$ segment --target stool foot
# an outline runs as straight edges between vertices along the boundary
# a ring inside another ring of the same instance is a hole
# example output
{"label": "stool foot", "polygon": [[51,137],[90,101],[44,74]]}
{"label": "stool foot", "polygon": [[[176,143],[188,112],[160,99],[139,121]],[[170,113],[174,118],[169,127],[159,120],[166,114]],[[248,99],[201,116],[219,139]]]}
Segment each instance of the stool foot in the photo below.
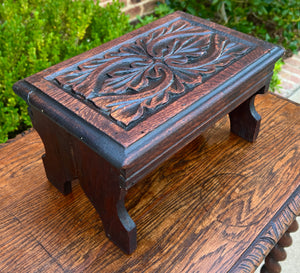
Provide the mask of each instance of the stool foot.
{"label": "stool foot", "polygon": [[254,104],[255,94],[235,109],[230,113],[229,114],[231,127],[231,131],[241,137],[250,142],[254,142],[258,136],[260,125],[261,118],[259,114],[256,112]]}
{"label": "stool foot", "polygon": [[[47,157],[45,153],[42,157],[43,162],[47,178],[59,191],[65,195],[66,195],[72,192],[72,189],[71,178],[67,176],[62,168],[63,164],[62,166],[59,161],[48,160],[48,155]],[[49,156],[49,158],[54,158],[50,156]],[[47,155],[49,154],[48,152]],[[68,180],[65,179],[70,179]]]}
{"label": "stool foot", "polygon": [[43,142],[45,149],[46,153],[42,156],[43,162],[45,169],[46,175],[49,181],[61,192],[65,195],[71,193],[72,189],[71,182],[77,178],[75,163],[73,156],[72,147],[70,143],[71,136],[66,132],[49,119],[42,113],[32,107],[28,109],[34,127],[40,136]]}
{"label": "stool foot", "polygon": [[[127,254],[131,254],[135,250],[137,246],[137,235],[136,226],[134,222],[129,215],[125,207],[124,202],[124,198],[120,197],[122,198],[116,204],[112,204],[113,208],[110,215],[104,215],[101,212],[106,208],[100,208],[99,212],[107,237],[112,241]],[[123,193],[120,194],[122,197]],[[99,207],[99,205],[96,206]]]}

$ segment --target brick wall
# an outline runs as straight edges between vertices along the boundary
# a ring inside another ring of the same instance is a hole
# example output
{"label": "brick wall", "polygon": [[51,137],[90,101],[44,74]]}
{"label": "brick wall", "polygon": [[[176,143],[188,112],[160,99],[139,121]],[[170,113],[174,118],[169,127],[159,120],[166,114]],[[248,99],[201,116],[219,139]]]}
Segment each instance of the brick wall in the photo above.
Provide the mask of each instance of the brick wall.
{"label": "brick wall", "polygon": [[[152,13],[156,4],[159,1],[155,0],[120,0],[121,3],[122,1],[125,5],[125,6],[122,10],[129,15],[131,19],[135,19],[137,15],[143,16],[144,15]],[[111,0],[101,0],[101,5],[104,6],[108,3],[110,3],[113,1]]]}

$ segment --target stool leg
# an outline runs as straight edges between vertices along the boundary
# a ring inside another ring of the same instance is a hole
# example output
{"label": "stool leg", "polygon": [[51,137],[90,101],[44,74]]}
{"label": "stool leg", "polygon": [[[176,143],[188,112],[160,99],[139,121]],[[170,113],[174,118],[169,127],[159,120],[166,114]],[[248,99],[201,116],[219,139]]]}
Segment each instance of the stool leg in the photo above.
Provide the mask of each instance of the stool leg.
{"label": "stool leg", "polygon": [[260,125],[261,118],[259,114],[256,112],[254,104],[255,94],[235,109],[230,113],[229,114],[231,127],[231,131],[241,137],[250,142],[254,142],[258,136]]}
{"label": "stool leg", "polygon": [[261,269],[260,273],[280,273],[281,271],[281,267],[279,263],[279,261],[281,261],[285,260],[287,255],[283,247],[287,247],[292,245],[292,239],[290,235],[290,232],[294,232],[298,230],[298,225],[297,220],[294,220],[294,221],[290,226],[286,232],[281,238],[268,255],[265,260],[265,263]]}
{"label": "stool leg", "polygon": [[45,169],[46,175],[48,179],[58,190],[64,194],[68,194],[72,191],[71,184],[72,181],[77,178],[76,170],[71,143],[70,141],[71,137],[68,133],[63,130],[48,118],[41,112],[30,106],[29,113],[34,127],[39,134],[43,142],[45,149],[45,153],[42,157]]}
{"label": "stool leg", "polygon": [[78,140],[66,132],[48,118],[42,113],[32,107],[29,110],[34,127],[39,134],[44,144],[46,153],[42,157],[47,177],[52,184],[63,193],[67,194],[71,192],[71,183],[74,179],[78,178],[83,189],[100,215],[107,236],[126,253],[131,254],[136,248],[136,226],[125,208],[125,198],[127,191],[120,187],[120,174],[118,170],[83,143]]}
{"label": "stool leg", "polygon": [[121,187],[120,186],[120,171],[99,155],[83,143],[76,139],[76,151],[75,155],[79,170],[79,178],[80,184],[86,194],[98,212],[102,221],[105,232],[108,238],[112,241],[126,253],[130,254],[135,250],[137,245],[136,232],[136,225],[129,215],[125,207],[125,198],[127,190]]}

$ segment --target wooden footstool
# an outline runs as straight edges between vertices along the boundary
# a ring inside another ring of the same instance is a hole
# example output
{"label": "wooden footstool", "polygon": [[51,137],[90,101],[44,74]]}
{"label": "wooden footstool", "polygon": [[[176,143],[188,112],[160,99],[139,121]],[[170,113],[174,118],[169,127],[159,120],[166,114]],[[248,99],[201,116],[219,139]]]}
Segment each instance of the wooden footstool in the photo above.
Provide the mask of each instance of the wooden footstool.
{"label": "wooden footstool", "polygon": [[124,200],[127,190],[176,152],[198,136],[210,125],[229,113],[231,124],[231,131],[250,141],[254,141],[259,133],[260,117],[254,109],[254,95],[267,91],[275,62],[283,55],[283,49],[241,33],[181,12],[174,13],[121,37],[20,81],[14,85],[14,91],[28,103],[31,119],[44,144],[46,153],[42,156],[48,180],[64,194],[71,193],[71,181],[78,178],[83,189],[100,215],[107,236],[126,253],[132,253],[137,245],[135,224],[128,214],[124,204]]}

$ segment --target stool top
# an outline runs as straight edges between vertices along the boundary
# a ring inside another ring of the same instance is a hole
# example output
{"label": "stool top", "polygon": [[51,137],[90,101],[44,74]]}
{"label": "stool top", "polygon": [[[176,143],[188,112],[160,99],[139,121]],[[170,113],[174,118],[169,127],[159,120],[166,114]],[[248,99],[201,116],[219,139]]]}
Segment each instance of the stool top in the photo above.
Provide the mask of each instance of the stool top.
{"label": "stool top", "polygon": [[[212,116],[241,95],[236,89],[243,82],[247,90],[259,80],[272,73],[274,62],[284,53],[281,48],[211,22],[180,12],[176,12],[150,24],[91,50],[47,69],[25,79],[28,88],[21,87],[22,91],[16,91],[31,104],[47,113],[52,118],[58,120],[63,118],[55,117],[58,111],[65,112],[64,120],[70,119],[73,126],[80,122],[96,130],[98,135],[92,140],[85,140],[91,147],[97,137],[109,145],[113,143],[121,149],[127,159],[132,152],[145,148],[146,142],[149,150],[155,147],[150,142],[161,143],[164,138],[171,142],[169,148],[179,140],[170,140],[171,135],[180,128],[185,131],[181,137],[189,136],[206,120],[210,119],[209,114],[202,121],[194,119],[200,114],[199,109],[206,111],[209,107]],[[76,129],[69,128],[66,121],[58,121],[62,127],[68,127],[72,134],[85,139],[90,138],[76,133]],[[252,79],[260,75],[256,82]],[[34,95],[39,98],[35,102]],[[257,86],[257,91],[261,86]]]}

